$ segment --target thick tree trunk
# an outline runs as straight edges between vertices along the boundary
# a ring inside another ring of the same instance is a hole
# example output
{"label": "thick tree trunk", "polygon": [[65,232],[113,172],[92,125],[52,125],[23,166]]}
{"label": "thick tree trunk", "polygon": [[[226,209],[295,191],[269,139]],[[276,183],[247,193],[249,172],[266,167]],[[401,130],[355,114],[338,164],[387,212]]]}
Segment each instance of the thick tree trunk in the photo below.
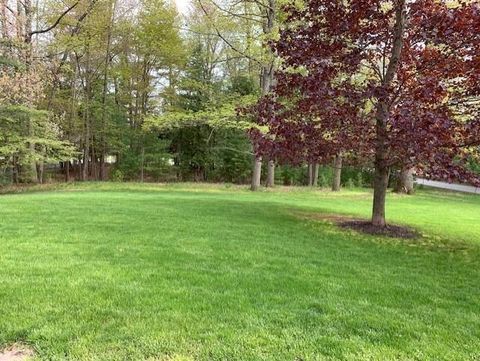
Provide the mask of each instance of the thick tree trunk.
{"label": "thick tree trunk", "polygon": [[400,171],[399,176],[397,182],[394,189],[396,193],[413,194],[414,192],[414,179],[413,175],[414,171],[413,168],[404,168]]}
{"label": "thick tree trunk", "polygon": [[341,187],[341,176],[342,166],[343,160],[341,155],[336,155],[334,159],[333,175],[332,190],[333,191],[335,192],[340,191]]}
{"label": "thick tree trunk", "polygon": [[256,191],[259,189],[261,180],[261,179],[262,157],[256,157],[254,160],[253,172],[252,177],[251,189],[252,191]]}
{"label": "thick tree trunk", "polygon": [[268,163],[267,181],[266,186],[269,187],[274,187],[275,183],[275,162],[274,160],[270,160]]}
{"label": "thick tree trunk", "polygon": [[375,173],[374,184],[374,196],[373,205],[372,220],[372,224],[379,227],[383,227],[386,225],[385,214],[385,208],[386,198],[389,176],[389,171],[388,167],[376,167]]}
{"label": "thick tree trunk", "polygon": [[313,187],[317,187],[318,185],[319,167],[319,164],[317,163],[316,162],[313,166],[313,181],[312,185]]}
{"label": "thick tree trunk", "polygon": [[37,180],[39,184],[43,184],[44,182],[44,165],[43,161],[37,164],[38,167],[37,172],[38,180]]}
{"label": "thick tree trunk", "polygon": [[[372,215],[372,225],[383,228],[386,224],[385,215],[385,205],[389,174],[388,157],[388,130],[387,128],[390,109],[389,108],[390,104],[389,99],[384,97],[377,101],[376,110],[375,168],[374,189],[374,195]],[[406,0],[399,0],[396,6],[396,16],[393,37],[392,51],[386,72],[382,80],[382,85],[386,91],[394,79],[397,71],[400,60],[403,44],[403,39],[406,23]]]}

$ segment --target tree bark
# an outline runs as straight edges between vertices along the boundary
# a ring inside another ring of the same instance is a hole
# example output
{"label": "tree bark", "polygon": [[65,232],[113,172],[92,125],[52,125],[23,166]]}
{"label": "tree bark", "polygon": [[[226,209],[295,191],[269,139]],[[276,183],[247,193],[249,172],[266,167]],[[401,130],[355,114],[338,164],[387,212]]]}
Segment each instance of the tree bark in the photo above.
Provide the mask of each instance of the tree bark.
{"label": "tree bark", "polygon": [[318,187],[318,183],[319,169],[319,164],[317,163],[316,162],[313,166],[313,181],[312,186],[314,187]]}
{"label": "tree bark", "polygon": [[404,168],[400,171],[399,176],[394,190],[395,190],[396,193],[411,194],[415,193],[414,192],[414,180],[413,175],[414,171],[413,168]]}
{"label": "tree bark", "polygon": [[254,158],[254,163],[253,170],[251,188],[252,191],[256,191],[259,189],[261,180],[262,156],[261,158],[261,156]]}
{"label": "tree bark", "polygon": [[[261,68],[260,80],[261,84],[261,97],[266,96],[270,91],[274,81],[274,61],[270,59],[270,60],[264,63]],[[262,25],[263,34],[268,38],[274,30],[276,15],[276,9],[277,9],[275,0],[268,0],[268,5],[261,9],[266,11]],[[262,157],[256,157],[252,174],[252,181],[251,190],[255,191],[259,188],[261,175],[262,162]],[[265,47],[268,51],[270,45],[266,44]]]}
{"label": "tree bark", "polygon": [[100,156],[100,170],[99,168],[100,176],[100,180],[103,181],[106,179],[106,174],[105,157],[105,153],[103,150]]}
{"label": "tree bark", "polygon": [[17,185],[19,183],[18,170],[18,166],[16,157],[15,154],[12,158],[12,182]]}
{"label": "tree bark", "polygon": [[[390,103],[388,98],[383,97],[377,101],[376,110],[375,170],[374,185],[374,194],[372,214],[372,225],[379,227],[385,227],[386,223],[385,214],[385,205],[389,174],[388,155],[388,133],[387,126],[390,109]],[[396,15],[393,38],[392,52],[389,61],[386,73],[382,80],[382,85],[385,90],[390,86],[395,77],[398,67],[401,55],[403,44],[403,37],[406,25],[406,0],[399,0],[396,9]]]}
{"label": "tree bark", "polygon": [[145,148],[143,142],[143,138],[142,136],[141,154],[140,174],[140,182],[143,183],[144,181],[144,171],[145,153]]}
{"label": "tree bark", "polygon": [[83,118],[84,118],[84,140],[83,159],[82,180],[85,181],[88,179],[89,162],[90,152],[89,146],[90,144],[90,108],[89,110],[90,102],[90,89],[91,91],[90,82],[90,51],[88,41],[86,47],[86,63],[85,86],[85,102]]}
{"label": "tree bark", "polygon": [[343,161],[342,156],[338,154],[338,155],[335,156],[334,161],[333,178],[332,187],[332,191],[336,192],[341,190],[341,177],[342,165]]}
{"label": "tree bark", "polygon": [[40,184],[43,184],[44,182],[44,165],[43,161],[41,161],[37,163],[37,174],[38,178],[37,182]]}
{"label": "tree bark", "polygon": [[267,181],[266,186],[267,187],[274,187],[275,185],[275,162],[274,160],[270,160],[268,163]]}
{"label": "tree bark", "polygon": [[69,182],[70,180],[70,161],[65,161],[67,162],[64,162],[65,181],[65,182]]}
{"label": "tree bark", "polygon": [[[43,184],[44,182],[44,160],[43,158],[38,162],[36,163],[37,169],[36,168],[37,178],[38,178],[37,181],[39,184]],[[42,148],[42,157],[45,157],[46,150],[44,145]]]}
{"label": "tree bark", "polygon": [[0,0],[0,7],[1,7],[0,11],[2,30],[2,34],[3,40],[5,40],[9,39],[9,24],[7,16],[7,0]]}
{"label": "tree bark", "polygon": [[100,137],[101,148],[100,157],[100,162],[99,177],[101,181],[104,181],[106,176],[105,167],[105,158],[107,149],[106,140],[106,113],[107,103],[106,105],[108,86],[108,73],[109,67],[111,60],[111,46],[112,30],[116,9],[117,0],[112,0],[110,8],[110,21],[107,30],[106,49],[105,53],[104,66],[103,80],[102,99],[102,110],[101,123],[102,129]]}
{"label": "tree bark", "polygon": [[310,162],[309,162],[307,167],[308,179],[308,184],[307,182],[308,187],[311,187],[313,184],[313,164]]}
{"label": "tree bark", "polygon": [[376,167],[375,171],[374,184],[374,194],[373,205],[372,220],[372,224],[379,227],[385,227],[386,223],[385,214],[385,210],[386,198],[389,176],[389,171],[388,167]]}

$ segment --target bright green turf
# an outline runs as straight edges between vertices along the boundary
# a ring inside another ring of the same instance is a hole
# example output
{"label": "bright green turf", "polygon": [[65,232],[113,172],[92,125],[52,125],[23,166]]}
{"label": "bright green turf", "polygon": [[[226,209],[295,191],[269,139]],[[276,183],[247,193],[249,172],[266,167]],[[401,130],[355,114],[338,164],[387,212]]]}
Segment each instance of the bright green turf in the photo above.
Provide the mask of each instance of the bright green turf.
{"label": "bright green turf", "polygon": [[346,191],[337,195],[325,191],[279,190],[252,194],[244,188],[200,185],[161,186],[128,184],[86,184],[64,187],[55,191],[0,196],[0,346],[20,342],[33,346],[39,359],[52,360],[432,360],[478,360],[480,356],[480,197],[422,191],[413,197],[389,195],[388,216],[393,222],[413,225],[425,234],[421,241],[406,241],[366,236],[339,230],[334,225],[314,218],[321,213],[341,213],[364,216],[369,215],[371,195],[365,191]]}

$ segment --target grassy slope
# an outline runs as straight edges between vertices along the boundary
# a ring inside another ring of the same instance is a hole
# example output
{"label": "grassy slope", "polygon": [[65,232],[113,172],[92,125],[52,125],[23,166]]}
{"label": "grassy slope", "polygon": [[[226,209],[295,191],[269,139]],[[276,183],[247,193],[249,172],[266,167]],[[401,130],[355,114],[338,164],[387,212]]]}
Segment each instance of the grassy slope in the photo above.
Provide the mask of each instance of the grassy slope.
{"label": "grassy slope", "polygon": [[480,356],[480,197],[426,192],[413,197],[390,196],[388,212],[393,221],[417,226],[426,235],[422,241],[388,240],[341,231],[326,222],[310,220],[303,214],[318,212],[369,215],[371,195],[362,191],[346,191],[340,195],[302,190],[265,192],[252,194],[243,189],[206,186],[158,186],[127,184],[85,184],[61,191],[0,196],[0,345],[20,341],[33,345],[41,359],[110,360],[132,359],[273,360],[371,359],[376,360],[465,360]]}

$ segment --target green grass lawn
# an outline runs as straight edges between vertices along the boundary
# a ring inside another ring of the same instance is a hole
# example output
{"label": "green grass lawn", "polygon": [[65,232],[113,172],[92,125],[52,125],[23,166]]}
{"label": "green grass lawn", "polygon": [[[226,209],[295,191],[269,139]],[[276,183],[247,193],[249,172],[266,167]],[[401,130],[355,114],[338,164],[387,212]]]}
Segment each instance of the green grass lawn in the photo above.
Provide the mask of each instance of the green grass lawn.
{"label": "green grass lawn", "polygon": [[321,218],[321,214],[342,214],[368,217],[371,206],[371,194],[363,190],[344,191],[340,194],[295,188],[251,193],[246,188],[202,185],[180,185],[92,184],[62,186],[54,191],[0,195],[0,348],[17,342],[32,346],[41,360],[480,360],[480,197],[424,191],[412,196],[389,195],[387,211],[390,222],[414,226],[424,235],[420,240],[403,240],[369,236],[339,229]]}

